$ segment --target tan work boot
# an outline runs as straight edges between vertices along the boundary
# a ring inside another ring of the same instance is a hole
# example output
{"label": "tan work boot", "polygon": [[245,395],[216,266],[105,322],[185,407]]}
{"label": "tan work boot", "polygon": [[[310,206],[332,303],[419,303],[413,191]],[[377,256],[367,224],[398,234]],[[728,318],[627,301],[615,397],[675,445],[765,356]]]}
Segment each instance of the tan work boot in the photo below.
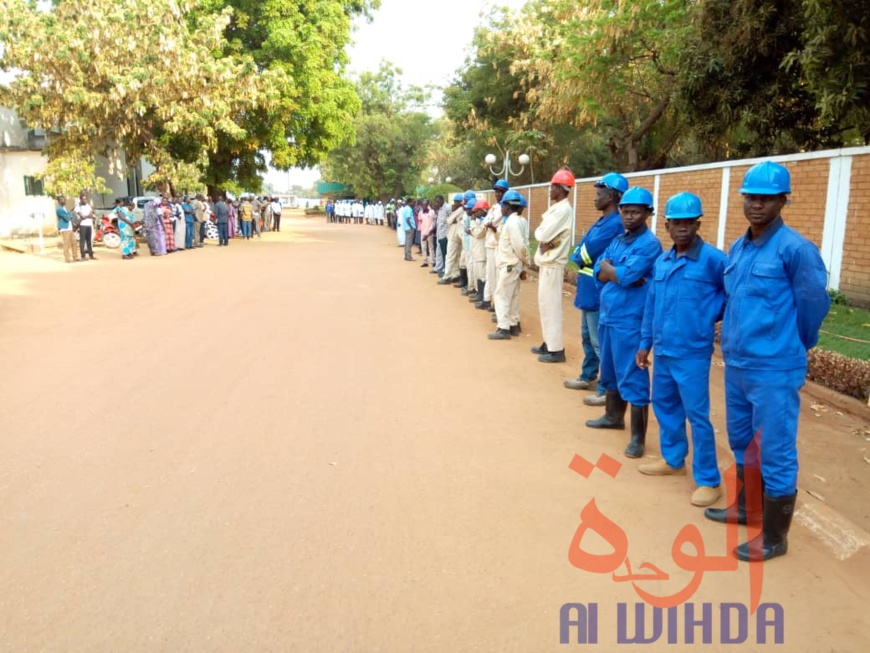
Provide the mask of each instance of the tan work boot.
{"label": "tan work boot", "polygon": [[666,461],[662,458],[652,462],[644,463],[638,466],[638,471],[646,475],[656,476],[673,475],[686,475],[686,467],[676,468],[670,467]]}
{"label": "tan work boot", "polygon": [[699,486],[693,493],[691,499],[692,506],[704,507],[709,506],[716,502],[721,497],[721,487]]}

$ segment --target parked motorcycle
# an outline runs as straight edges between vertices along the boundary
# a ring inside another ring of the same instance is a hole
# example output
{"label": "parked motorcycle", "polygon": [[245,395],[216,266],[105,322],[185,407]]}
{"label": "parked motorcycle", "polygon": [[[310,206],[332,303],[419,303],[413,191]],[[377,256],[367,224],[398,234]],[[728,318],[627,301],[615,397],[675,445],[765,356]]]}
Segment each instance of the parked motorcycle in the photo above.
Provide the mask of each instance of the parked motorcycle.
{"label": "parked motorcycle", "polygon": [[121,241],[121,236],[115,220],[109,215],[103,215],[97,228],[94,234],[94,242],[101,242],[106,247],[110,249],[116,249],[120,247]]}

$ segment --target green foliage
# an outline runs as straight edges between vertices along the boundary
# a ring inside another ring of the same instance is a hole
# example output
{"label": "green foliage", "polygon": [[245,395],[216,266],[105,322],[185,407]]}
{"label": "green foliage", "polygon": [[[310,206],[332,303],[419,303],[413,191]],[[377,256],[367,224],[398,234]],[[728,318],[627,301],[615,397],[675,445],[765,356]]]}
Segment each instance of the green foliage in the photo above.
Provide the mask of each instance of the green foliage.
{"label": "green foliage", "polygon": [[215,150],[209,154],[207,181],[210,186],[223,186],[231,178],[244,187],[259,190],[266,163],[262,153],[267,150],[271,156],[271,165],[279,169],[315,165],[332,149],[352,136],[352,117],[360,110],[360,101],[353,83],[344,77],[346,62],[345,46],[349,43],[352,19],[377,7],[380,0],[311,0],[304,2],[293,0],[208,0],[203,10],[213,14],[232,8],[232,19],[225,31],[227,45],[222,49],[228,60],[237,61],[251,57],[261,75],[271,75],[272,79],[264,83],[261,92],[272,100],[235,115],[235,120],[244,133],[221,135]]}
{"label": "green foliage", "polygon": [[324,179],[339,182],[351,187],[356,196],[382,200],[401,196],[417,187],[425,166],[428,148],[438,133],[437,127],[417,103],[419,89],[404,89],[398,78],[399,71],[386,62],[376,73],[363,73],[357,82],[358,95],[362,100],[362,111],[351,123],[352,130],[343,143],[330,152],[322,167]]}
{"label": "green foliage", "polygon": [[695,28],[687,41],[681,60],[679,96],[681,111],[689,124],[707,146],[706,152],[710,158],[734,158],[765,155],[819,147],[839,143],[833,129],[825,126],[812,94],[802,79],[800,65],[784,66],[789,55],[799,50],[805,24],[800,2],[755,0],[709,0],[701,4]]}
{"label": "green foliage", "polygon": [[422,197],[433,201],[436,195],[440,195],[444,197],[446,204],[450,204],[454,194],[463,192],[463,189],[453,184],[448,184],[438,184],[431,186],[427,186],[425,191],[422,193]]}
{"label": "green foliage", "polygon": [[94,157],[120,146],[130,161],[145,155],[158,169],[158,174],[165,183],[172,183],[172,172],[190,173],[188,167],[177,165],[168,150],[173,138],[197,145],[186,153],[185,162],[200,167],[205,150],[214,146],[222,135],[243,139],[245,132],[234,120],[234,116],[258,104],[261,84],[268,84],[272,77],[256,73],[252,62],[246,55],[232,61],[216,55],[225,45],[221,31],[230,22],[231,12],[195,14],[200,2],[168,0],[65,0],[46,11],[25,0],[4,0],[0,14],[0,41],[4,43],[0,69],[20,71],[6,87],[0,87],[0,102],[12,107],[30,126],[60,133],[50,138],[48,186],[93,187]]}
{"label": "green foliage", "polygon": [[870,311],[863,309],[842,304],[835,304],[831,309],[822,327],[818,347],[859,359],[870,361]]}
{"label": "green foliage", "polygon": [[851,130],[857,142],[866,143],[870,138],[870,0],[852,0],[848,2],[829,0],[803,0],[801,22],[801,47],[784,60],[791,67],[798,66],[823,120],[828,124],[835,125],[847,133]]}
{"label": "green foliage", "polygon": [[848,305],[848,299],[846,295],[839,291],[832,289],[831,288],[828,292],[830,298],[833,305]]}
{"label": "green foliage", "polygon": [[681,123],[672,106],[672,98],[677,79],[679,58],[697,5],[679,0],[547,0],[528,4],[512,31],[513,40],[522,52],[513,69],[524,76],[535,115],[550,121],[567,123],[579,128],[595,128],[607,143],[617,167],[629,171],[661,166],[681,133]]}
{"label": "green foliage", "polygon": [[527,56],[518,34],[514,29],[515,20],[507,10],[495,8],[486,19],[487,27],[476,30],[472,45],[472,52],[452,84],[445,89],[443,107],[448,120],[450,138],[438,164],[440,169],[449,171],[460,187],[488,186],[494,178],[484,161],[486,154],[493,153],[499,158],[499,168],[508,149],[514,156],[513,166],[517,170],[516,154],[528,153],[532,161],[521,174],[510,178],[510,182],[516,185],[547,181],[554,170],[567,164],[577,175],[593,174],[613,167],[613,160],[604,134],[568,123],[543,119],[530,100],[530,85],[535,80],[518,69],[517,62]]}

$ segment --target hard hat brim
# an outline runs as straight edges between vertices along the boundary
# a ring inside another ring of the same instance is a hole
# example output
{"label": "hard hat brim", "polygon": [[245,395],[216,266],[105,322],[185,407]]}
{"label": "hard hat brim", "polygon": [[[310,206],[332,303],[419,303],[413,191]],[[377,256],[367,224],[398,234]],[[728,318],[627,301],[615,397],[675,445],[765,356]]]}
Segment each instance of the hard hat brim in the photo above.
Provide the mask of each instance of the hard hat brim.
{"label": "hard hat brim", "polygon": [[746,187],[741,187],[738,193],[745,195],[770,195],[772,196],[791,193],[791,188],[774,192],[770,188]]}

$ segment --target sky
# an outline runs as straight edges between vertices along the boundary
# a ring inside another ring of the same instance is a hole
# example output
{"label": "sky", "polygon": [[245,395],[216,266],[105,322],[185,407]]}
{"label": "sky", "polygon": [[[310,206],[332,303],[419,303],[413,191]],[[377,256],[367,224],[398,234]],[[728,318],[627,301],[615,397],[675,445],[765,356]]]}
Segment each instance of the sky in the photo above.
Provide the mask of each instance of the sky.
{"label": "sky", "polygon": [[[373,21],[357,20],[353,38],[354,43],[348,50],[350,60],[349,69],[351,73],[377,70],[382,60],[390,61],[402,70],[402,80],[407,85],[424,86],[428,85],[443,86],[449,83],[465,61],[475,28],[482,23],[481,13],[493,4],[519,9],[527,0],[436,0],[430,3],[419,0],[381,0],[381,7],[373,15]],[[290,185],[310,186],[320,178],[319,170],[293,169],[286,172],[270,171],[265,180],[278,190],[285,189]],[[434,104],[440,101],[438,97],[433,99]]]}

